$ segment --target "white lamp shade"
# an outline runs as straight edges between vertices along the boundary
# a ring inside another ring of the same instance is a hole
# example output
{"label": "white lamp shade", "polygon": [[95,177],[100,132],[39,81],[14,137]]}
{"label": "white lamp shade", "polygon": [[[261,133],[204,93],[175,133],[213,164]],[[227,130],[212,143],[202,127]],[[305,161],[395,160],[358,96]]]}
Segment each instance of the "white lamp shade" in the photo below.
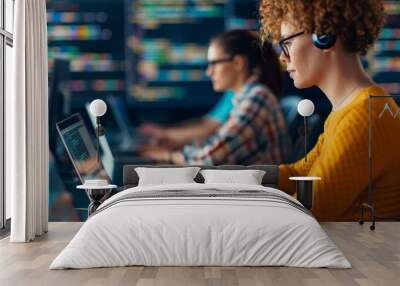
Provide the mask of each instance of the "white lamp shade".
{"label": "white lamp shade", "polygon": [[90,105],[90,111],[94,116],[99,117],[103,116],[106,112],[107,111],[107,107],[106,103],[102,100],[98,99],[96,99],[92,101]]}
{"label": "white lamp shade", "polygon": [[312,115],[314,112],[314,105],[312,101],[307,99],[306,99],[299,101],[297,108],[299,114],[304,117],[308,117]]}

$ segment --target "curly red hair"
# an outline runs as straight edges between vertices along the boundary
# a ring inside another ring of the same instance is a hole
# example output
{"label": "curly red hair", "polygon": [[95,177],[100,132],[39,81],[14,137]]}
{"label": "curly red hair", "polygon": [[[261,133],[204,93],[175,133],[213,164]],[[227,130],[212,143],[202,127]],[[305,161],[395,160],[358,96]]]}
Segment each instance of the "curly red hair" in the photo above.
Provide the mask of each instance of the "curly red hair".
{"label": "curly red hair", "polygon": [[338,35],[342,40],[347,51],[365,54],[370,46],[375,42],[384,23],[384,9],[382,0],[315,0],[311,1],[307,0],[261,0],[260,5],[261,34],[263,39],[270,38],[276,42],[281,38],[280,31],[282,21],[289,21],[299,27],[307,33],[311,33],[324,34],[328,33]]}

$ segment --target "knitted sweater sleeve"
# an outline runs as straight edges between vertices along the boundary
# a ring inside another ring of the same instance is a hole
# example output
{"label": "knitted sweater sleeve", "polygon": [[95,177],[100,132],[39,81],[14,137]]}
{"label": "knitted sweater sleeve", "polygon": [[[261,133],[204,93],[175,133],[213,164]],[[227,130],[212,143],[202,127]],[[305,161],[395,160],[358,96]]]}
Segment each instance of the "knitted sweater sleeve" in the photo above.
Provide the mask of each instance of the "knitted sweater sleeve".
{"label": "knitted sweater sleeve", "polygon": [[[330,128],[334,128],[334,136],[329,136],[329,142],[323,142],[326,138],[319,141],[316,147],[310,154],[310,160],[306,164],[303,160],[297,163],[285,167],[281,167],[282,172],[285,176],[290,175],[305,175],[321,177],[321,181],[315,182],[314,205],[312,210],[315,216],[321,219],[335,217],[339,217],[349,209],[355,201],[368,186],[368,113],[366,108],[353,108],[350,112],[343,115],[340,119],[330,123]],[[289,193],[293,193],[291,188]]]}

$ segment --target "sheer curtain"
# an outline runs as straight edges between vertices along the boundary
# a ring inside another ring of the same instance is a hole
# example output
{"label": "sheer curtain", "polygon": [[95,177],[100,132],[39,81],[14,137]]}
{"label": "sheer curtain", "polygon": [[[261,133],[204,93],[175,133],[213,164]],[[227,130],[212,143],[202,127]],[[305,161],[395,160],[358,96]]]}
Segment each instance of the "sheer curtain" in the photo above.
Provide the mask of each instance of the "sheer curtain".
{"label": "sheer curtain", "polygon": [[6,99],[6,187],[11,189],[11,233],[10,242],[28,242],[47,231],[48,225],[48,108],[48,81],[46,5],[45,0],[17,0],[15,4],[14,33],[14,42],[13,55],[15,63],[12,74],[12,83],[13,91],[10,97]]}

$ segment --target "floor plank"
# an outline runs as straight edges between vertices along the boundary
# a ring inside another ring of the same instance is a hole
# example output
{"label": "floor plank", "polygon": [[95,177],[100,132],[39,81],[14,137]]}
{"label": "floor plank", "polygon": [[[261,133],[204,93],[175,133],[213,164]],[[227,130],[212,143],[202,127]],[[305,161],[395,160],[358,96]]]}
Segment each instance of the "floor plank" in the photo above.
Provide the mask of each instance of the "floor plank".
{"label": "floor plank", "polygon": [[330,237],[344,253],[352,264],[353,269],[314,269],[279,267],[145,267],[141,266],[77,270],[64,270],[50,271],[48,267],[52,261],[81,227],[81,223],[50,223],[48,233],[31,243],[10,243],[8,238],[0,240],[0,285],[4,286],[13,285],[55,285],[59,286],[86,285],[125,285],[148,286],[178,286],[183,285],[206,286],[226,285],[234,286],[295,285],[377,285],[398,285],[398,275],[400,271],[400,222],[379,222],[375,231],[370,231],[368,225],[360,226],[356,223],[337,222],[321,223]]}

